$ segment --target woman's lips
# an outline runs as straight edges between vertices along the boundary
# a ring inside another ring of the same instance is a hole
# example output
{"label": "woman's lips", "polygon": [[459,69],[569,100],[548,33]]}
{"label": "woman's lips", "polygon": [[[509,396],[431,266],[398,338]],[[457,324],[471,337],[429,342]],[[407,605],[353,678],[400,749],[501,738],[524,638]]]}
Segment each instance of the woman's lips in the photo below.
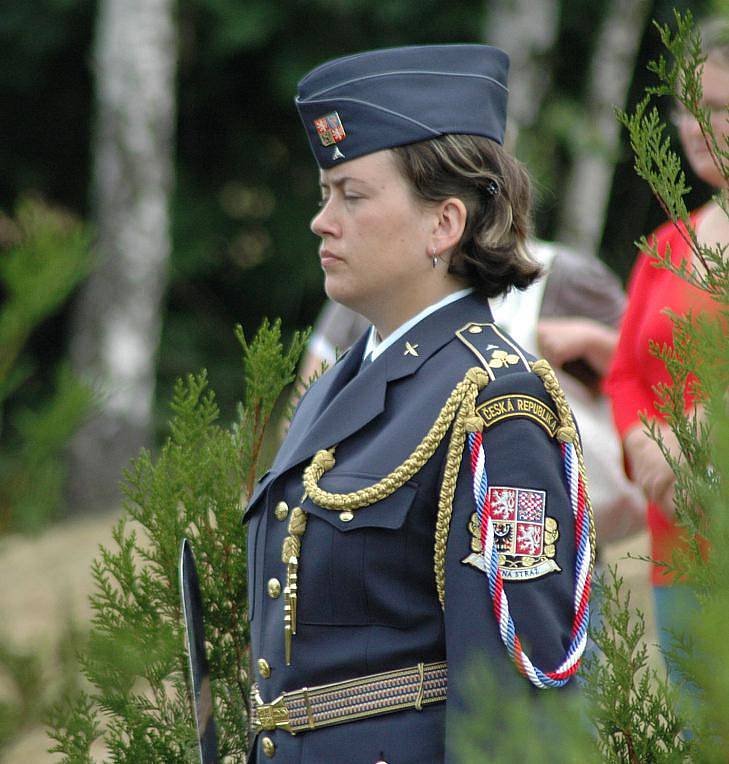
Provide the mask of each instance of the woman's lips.
{"label": "woman's lips", "polygon": [[327,249],[321,249],[319,253],[322,268],[327,268],[327,267],[343,261],[342,258],[335,255]]}

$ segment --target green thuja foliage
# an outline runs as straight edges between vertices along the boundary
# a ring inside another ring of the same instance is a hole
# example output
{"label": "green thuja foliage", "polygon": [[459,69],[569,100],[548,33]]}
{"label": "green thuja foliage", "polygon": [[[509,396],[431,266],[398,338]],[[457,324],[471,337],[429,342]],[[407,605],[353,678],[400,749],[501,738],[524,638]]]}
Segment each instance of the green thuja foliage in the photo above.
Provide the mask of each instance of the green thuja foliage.
{"label": "green thuja foliage", "polygon": [[589,707],[590,719],[595,728],[594,746],[599,753],[599,761],[619,764],[623,762],[665,764],[690,760],[693,738],[685,739],[681,736],[687,725],[677,706],[675,692],[664,673],[650,668],[643,613],[632,610],[630,596],[615,568],[610,568],[604,578],[595,581],[596,594],[600,605],[600,621],[592,630],[591,635],[597,649],[586,661],[583,688]]}
{"label": "green thuja foliage", "polygon": [[55,712],[50,733],[55,742],[52,751],[63,754],[65,763],[92,762],[90,746],[101,735],[111,760],[119,762],[195,762],[198,746],[191,710],[178,578],[180,539],[191,539],[199,573],[221,760],[242,761],[247,747],[248,649],[246,550],[242,513],[259,469],[264,430],[282,390],[294,380],[297,361],[306,337],[297,333],[284,352],[279,323],[264,324],[250,344],[239,328],[237,334],[243,348],[246,391],[235,423],[227,428],[218,422],[218,408],[204,372],[178,381],[173,395],[170,434],[157,459],[144,450],[126,473],[124,515],[113,532],[114,547],[102,549],[92,571],[96,589],[91,598],[94,614],[88,648],[81,656],[83,671],[92,688]]}

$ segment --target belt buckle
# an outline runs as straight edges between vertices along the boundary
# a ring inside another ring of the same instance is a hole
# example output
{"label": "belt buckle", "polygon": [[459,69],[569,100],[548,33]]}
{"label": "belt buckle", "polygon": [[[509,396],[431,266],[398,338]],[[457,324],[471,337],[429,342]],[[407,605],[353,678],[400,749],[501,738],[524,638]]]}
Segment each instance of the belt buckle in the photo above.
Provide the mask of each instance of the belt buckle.
{"label": "belt buckle", "polygon": [[290,725],[289,711],[285,704],[285,692],[270,703],[265,703],[258,705],[256,711],[258,726],[265,731],[274,731],[278,728],[293,734]]}

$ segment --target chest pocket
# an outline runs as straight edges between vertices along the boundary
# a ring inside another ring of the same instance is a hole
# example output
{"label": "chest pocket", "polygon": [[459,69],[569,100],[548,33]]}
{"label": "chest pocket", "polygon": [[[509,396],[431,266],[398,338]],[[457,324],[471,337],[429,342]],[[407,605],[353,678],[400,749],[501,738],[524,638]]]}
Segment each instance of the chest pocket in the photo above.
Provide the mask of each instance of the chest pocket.
{"label": "chest pocket", "polygon": [[[303,543],[299,579],[299,619],[301,623],[315,625],[383,625],[404,628],[410,621],[410,608],[413,571],[411,514],[418,488],[417,483],[409,482],[382,501],[355,511],[352,520],[343,521],[338,511],[325,509],[308,500],[301,506],[309,515]],[[343,473],[323,476],[320,488],[337,493],[351,492],[377,482],[381,476]],[[428,575],[427,569],[420,574]]]}

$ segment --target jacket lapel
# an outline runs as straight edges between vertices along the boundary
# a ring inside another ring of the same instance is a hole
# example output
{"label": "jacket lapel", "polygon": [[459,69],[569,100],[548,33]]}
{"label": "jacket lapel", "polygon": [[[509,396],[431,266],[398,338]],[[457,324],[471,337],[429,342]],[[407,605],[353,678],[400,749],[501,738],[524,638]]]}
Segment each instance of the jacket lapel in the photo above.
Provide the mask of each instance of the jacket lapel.
{"label": "jacket lapel", "polygon": [[312,429],[320,416],[342,389],[356,376],[361,364],[362,354],[367,341],[368,332],[365,332],[349,350],[309,388],[302,400],[292,422],[286,438],[275,459],[271,471],[281,472],[291,464],[291,456],[299,451],[308,440]]}
{"label": "jacket lapel", "polygon": [[363,427],[384,409],[385,394],[387,380],[385,372],[386,366],[378,361],[371,363],[358,373],[363,347],[357,352],[358,348],[353,348],[351,354],[356,362],[354,375],[344,380],[344,384],[331,387],[318,413],[307,423],[307,427],[297,430],[297,439],[292,443],[284,443],[281,453],[282,459],[281,471],[286,470],[298,463],[311,457],[317,451],[340,442]]}

